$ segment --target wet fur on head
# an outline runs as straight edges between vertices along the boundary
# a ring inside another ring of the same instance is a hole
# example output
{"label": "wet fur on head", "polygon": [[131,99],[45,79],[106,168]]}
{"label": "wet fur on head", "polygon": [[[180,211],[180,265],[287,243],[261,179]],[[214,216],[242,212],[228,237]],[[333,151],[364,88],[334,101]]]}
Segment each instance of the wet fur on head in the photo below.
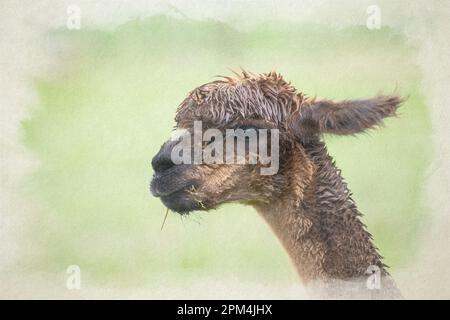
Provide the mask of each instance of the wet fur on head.
{"label": "wet fur on head", "polygon": [[221,79],[203,85],[193,90],[180,106],[177,111],[176,120],[179,126],[194,119],[201,119],[220,126],[234,121],[238,119],[258,119],[266,121],[276,126],[285,127],[287,121],[292,114],[299,109],[304,100],[303,94],[297,91],[290,83],[285,81],[281,75],[274,72],[258,75],[244,71],[240,74],[236,73],[236,77],[221,77]]}
{"label": "wet fur on head", "polygon": [[378,96],[369,99],[337,101],[307,98],[303,93],[298,91],[278,73],[274,72],[258,75],[243,71],[240,73],[235,73],[235,77],[222,77],[218,80],[203,85],[193,90],[177,109],[176,120],[179,127],[189,126],[193,119],[202,120],[217,126],[223,126],[238,120],[246,120],[259,119],[273,125],[279,129],[288,131],[302,142],[317,140],[320,134],[327,133],[342,135],[355,134],[381,125],[384,118],[396,115],[396,111],[403,101],[399,96]]}

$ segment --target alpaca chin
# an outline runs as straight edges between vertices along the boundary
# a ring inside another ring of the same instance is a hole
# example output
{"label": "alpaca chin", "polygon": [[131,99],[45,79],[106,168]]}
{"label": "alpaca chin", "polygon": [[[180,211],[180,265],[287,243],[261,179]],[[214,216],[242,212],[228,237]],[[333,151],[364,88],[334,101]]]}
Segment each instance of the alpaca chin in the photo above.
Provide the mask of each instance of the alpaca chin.
{"label": "alpaca chin", "polygon": [[181,190],[171,194],[161,197],[161,200],[165,206],[169,209],[182,215],[184,214],[188,214],[192,211],[201,210],[205,210],[201,202],[195,200],[189,192],[185,190]]}

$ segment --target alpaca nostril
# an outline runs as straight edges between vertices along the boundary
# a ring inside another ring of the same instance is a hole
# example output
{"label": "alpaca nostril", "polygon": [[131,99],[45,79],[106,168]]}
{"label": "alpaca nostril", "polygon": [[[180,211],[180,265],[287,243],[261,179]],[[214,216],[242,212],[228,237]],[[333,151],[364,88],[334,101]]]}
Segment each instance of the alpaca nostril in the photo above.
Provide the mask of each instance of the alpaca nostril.
{"label": "alpaca nostril", "polygon": [[174,164],[172,160],[172,150],[175,145],[176,145],[177,141],[168,141],[162,145],[160,150],[159,151],[154,157],[152,160],[152,166],[154,170],[155,173],[162,172],[167,170],[171,168],[176,165]]}
{"label": "alpaca nostril", "polygon": [[153,170],[156,172],[162,172],[169,169],[175,165],[172,161],[171,158],[164,154],[158,154],[153,158],[152,163]]}

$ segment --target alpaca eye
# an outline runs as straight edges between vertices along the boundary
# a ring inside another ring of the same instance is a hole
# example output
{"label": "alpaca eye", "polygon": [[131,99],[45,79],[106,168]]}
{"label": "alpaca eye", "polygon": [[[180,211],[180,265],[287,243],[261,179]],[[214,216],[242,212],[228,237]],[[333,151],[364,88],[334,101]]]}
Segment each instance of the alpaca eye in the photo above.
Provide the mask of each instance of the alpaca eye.
{"label": "alpaca eye", "polygon": [[248,147],[248,142],[249,144],[250,140],[257,139],[259,138],[259,128],[249,125],[244,125],[239,127],[238,128],[238,129],[243,130],[245,138],[246,146],[247,149]]}
{"label": "alpaca eye", "polygon": [[243,125],[243,126],[238,127],[238,129],[242,129],[245,133],[256,132],[257,134],[259,130],[260,129],[254,126],[247,125]]}

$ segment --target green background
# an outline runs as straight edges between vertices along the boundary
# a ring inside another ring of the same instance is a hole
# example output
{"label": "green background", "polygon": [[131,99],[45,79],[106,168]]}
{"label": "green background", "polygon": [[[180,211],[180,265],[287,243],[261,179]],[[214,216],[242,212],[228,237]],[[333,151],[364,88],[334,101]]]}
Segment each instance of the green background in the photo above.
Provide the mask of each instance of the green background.
{"label": "green background", "polygon": [[113,30],[87,29],[72,31],[55,31],[49,36],[68,46],[64,64],[57,74],[43,75],[34,81],[39,103],[30,107],[30,118],[23,123],[23,141],[39,160],[39,167],[23,182],[25,191],[31,197],[36,213],[28,234],[36,247],[32,254],[23,258],[22,265],[29,270],[59,274],[72,264],[80,265],[84,277],[97,285],[131,287],[187,283],[199,278],[218,278],[232,276],[241,279],[287,284],[298,280],[287,256],[269,229],[252,208],[239,205],[229,205],[207,213],[194,213],[186,218],[170,213],[164,229],[160,231],[165,209],[159,200],[149,194],[149,184],[152,174],[150,162],[162,143],[170,136],[175,110],[190,90],[214,79],[215,75],[231,75],[229,70],[242,68],[258,73],[276,70],[306,95],[338,99],[370,97],[379,93],[397,93],[408,97],[397,118],[386,120],[386,128],[352,137],[325,137],[330,150],[347,181],[366,223],[387,263],[395,270],[404,266],[415,256],[418,232],[427,217],[423,203],[422,184],[430,151],[428,143],[431,130],[430,120],[420,90],[420,69],[414,64],[416,49],[393,29],[369,30],[364,26],[336,29],[319,25],[299,25],[283,23],[267,23],[246,31],[239,31],[223,23],[156,16],[147,19],[131,21]]}

